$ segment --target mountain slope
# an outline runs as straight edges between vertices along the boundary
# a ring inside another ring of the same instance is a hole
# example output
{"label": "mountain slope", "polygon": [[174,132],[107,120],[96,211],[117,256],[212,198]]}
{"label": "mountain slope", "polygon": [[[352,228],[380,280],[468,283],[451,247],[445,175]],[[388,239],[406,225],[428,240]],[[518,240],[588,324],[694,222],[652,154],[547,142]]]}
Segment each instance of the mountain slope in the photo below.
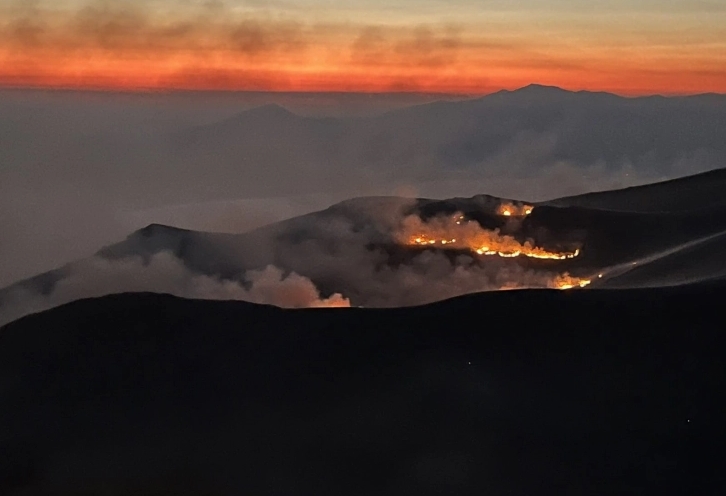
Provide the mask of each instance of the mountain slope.
{"label": "mountain slope", "polygon": [[[703,98],[625,98],[605,93],[571,92],[555,88],[532,86],[516,91],[505,91],[473,100],[433,102],[362,118],[317,118],[298,116],[276,106],[260,107],[208,126],[198,126],[173,136],[171,152],[179,174],[200,162],[211,168],[231,194],[273,194],[270,188],[291,188],[274,194],[300,194],[302,188],[332,186],[342,190],[353,184],[409,184],[448,179],[485,184],[493,177],[529,178],[563,163],[586,175],[594,166],[605,177],[616,173],[623,165],[630,164],[635,175],[646,177],[667,177],[719,167],[726,163],[726,95]],[[560,193],[559,184],[552,182],[550,198]],[[271,185],[265,177],[285,178]]]}
{"label": "mountain slope", "polygon": [[[26,314],[81,298],[120,292],[157,291],[195,298],[249,299],[285,306],[316,304],[338,294],[355,306],[386,307],[417,305],[472,292],[517,287],[555,287],[562,276],[590,280],[590,287],[636,287],[697,282],[726,272],[726,265],[718,241],[697,243],[726,232],[726,206],[707,192],[725,172],[715,172],[645,187],[597,194],[599,208],[576,206],[557,206],[558,202],[535,203],[533,212],[522,217],[505,217],[498,212],[503,205],[519,205],[523,203],[482,195],[444,200],[373,197],[351,199],[322,210],[240,234],[203,233],[153,224],[130,235],[126,240],[102,249],[97,255],[0,290],[0,322],[6,322]],[[513,242],[566,253],[579,249],[577,257],[564,259],[510,258],[477,254],[474,249],[440,244],[420,246],[410,244],[426,225],[446,224],[445,230],[462,233],[452,216],[464,215],[467,236],[496,243]],[[644,197],[643,204],[655,206],[659,199],[686,206],[698,195],[700,202],[690,209],[650,212],[633,211],[634,199]],[[407,225],[419,225],[409,234]]]}
{"label": "mountain slope", "polygon": [[726,296],[723,284],[637,291],[516,291],[472,295],[424,307],[381,310],[286,310],[237,302],[190,301],[154,294],[128,294],[75,302],[0,328],[0,444],[6,448],[0,461],[0,490],[5,494],[290,494],[480,494],[483,486],[489,494],[720,494],[726,487],[723,476],[726,403],[726,376],[723,372],[724,334],[712,325],[721,311],[711,303]]}
{"label": "mountain slope", "polygon": [[657,183],[611,191],[606,191],[556,199],[545,203],[556,206],[572,206],[612,210],[620,210],[638,212],[668,212],[691,211],[726,204],[726,198],[723,193],[726,189],[726,169],[718,169],[692,176],[679,178]]}

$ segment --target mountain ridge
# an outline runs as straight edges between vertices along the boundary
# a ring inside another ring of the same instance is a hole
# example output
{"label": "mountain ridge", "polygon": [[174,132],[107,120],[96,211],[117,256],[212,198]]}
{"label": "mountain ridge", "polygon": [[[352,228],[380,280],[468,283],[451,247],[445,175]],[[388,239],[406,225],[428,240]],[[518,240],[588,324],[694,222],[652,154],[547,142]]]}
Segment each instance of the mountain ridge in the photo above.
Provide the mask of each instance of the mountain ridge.
{"label": "mountain ridge", "polygon": [[[236,234],[194,231],[153,223],[98,251],[95,255],[0,289],[0,321],[7,321],[32,311],[86,296],[147,289],[187,296],[210,290],[215,297],[249,297],[250,277],[261,278],[261,284],[281,284],[292,273],[313,298],[342,294],[354,306],[376,307],[417,305],[470,292],[499,289],[503,286],[546,287],[552,277],[565,274],[588,281],[588,289],[691,283],[726,272],[723,257],[719,257],[720,241],[705,242],[692,249],[691,243],[726,232],[726,204],[721,193],[726,185],[726,169],[645,186],[595,193],[595,204],[586,196],[532,204],[532,213],[511,220],[498,213],[503,205],[524,205],[528,203],[485,195],[443,200],[389,196],[360,197],[342,201],[322,210]],[[521,257],[510,261],[506,258],[477,256],[471,249],[410,245],[400,236],[405,222],[439,222],[456,214],[462,215],[486,237],[508,235],[522,243],[571,253],[577,248],[577,256],[556,261]],[[661,272],[678,263],[677,277],[666,277]],[[635,208],[634,199],[649,208]]]}
{"label": "mountain ridge", "polygon": [[723,372],[724,334],[713,325],[721,311],[711,298],[724,299],[724,284],[647,290],[557,292],[553,291],[512,291],[471,295],[418,308],[290,310],[238,302],[187,300],[159,294],[124,294],[76,302],[11,323],[0,330],[0,439],[7,450],[0,454],[0,490],[5,494],[91,494],[279,495],[279,478],[292,481],[285,494],[351,495],[398,494],[403,488],[424,496],[449,493],[478,496],[484,484],[493,496],[562,492],[563,488],[606,494],[719,494],[726,484],[722,475],[726,378]]}

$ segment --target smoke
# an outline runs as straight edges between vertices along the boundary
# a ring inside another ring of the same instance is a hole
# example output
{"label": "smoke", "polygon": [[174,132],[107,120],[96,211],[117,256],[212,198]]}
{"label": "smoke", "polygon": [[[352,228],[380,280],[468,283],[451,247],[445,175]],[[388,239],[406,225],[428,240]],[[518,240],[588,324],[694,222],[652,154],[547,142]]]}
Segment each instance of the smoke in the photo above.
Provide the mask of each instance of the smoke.
{"label": "smoke", "polygon": [[452,260],[442,253],[425,252],[414,257],[410,263],[396,267],[385,267],[372,271],[368,276],[364,298],[365,306],[376,307],[389,307],[418,305],[478,292],[507,289],[538,288],[549,288],[556,274],[529,269],[508,261],[498,260],[488,260],[483,264],[471,256],[461,255]]}
{"label": "smoke", "polygon": [[414,27],[406,37],[401,37],[401,30],[396,30],[379,26],[369,26],[361,29],[358,36],[351,46],[351,61],[357,65],[372,67],[389,66],[440,69],[454,64],[459,53],[463,43],[461,39],[462,30],[455,26],[447,26],[435,30],[426,26]]}
{"label": "smoke", "polygon": [[[87,260],[68,265],[60,272],[50,294],[42,297],[43,286],[31,283],[16,285],[0,294],[4,321],[77,299],[112,293],[147,291],[175,294],[181,297],[247,301],[293,308],[330,306],[398,307],[424,304],[469,293],[502,289],[570,287],[580,285],[581,280],[556,269],[543,270],[531,267],[515,254],[554,259],[572,257],[570,252],[549,252],[535,245],[533,241],[519,242],[511,235],[483,229],[477,222],[435,218],[424,221],[416,214],[407,214],[417,203],[413,199],[382,197],[346,201],[322,212],[293,219],[239,235],[209,235],[163,228],[145,230]],[[458,240],[449,246],[459,251],[446,250],[443,244],[419,247],[409,241],[423,231],[433,239],[449,236],[452,229],[458,229]],[[519,229],[521,221],[511,217],[506,224],[507,232]],[[483,242],[502,256],[492,256],[480,250]]]}
{"label": "smoke", "polygon": [[197,273],[187,268],[181,260],[168,251],[162,251],[145,260],[141,255],[112,260],[97,256],[70,265],[65,268],[66,275],[57,281],[49,295],[43,295],[28,287],[13,287],[4,294],[0,312],[0,326],[28,314],[41,311],[79,299],[128,292],[150,292],[167,293],[186,298],[222,300],[239,300],[290,308],[327,307],[350,307],[350,301],[337,292],[324,299],[315,286],[309,279],[270,265],[260,269],[248,271],[241,280],[223,279],[209,275]]}
{"label": "smoke", "polygon": [[[282,270],[273,266],[268,266],[264,269],[248,272],[247,279],[251,286],[249,290],[245,290],[235,298],[256,303],[269,304],[287,308],[327,307],[350,307],[350,301],[339,293],[335,293],[327,298],[322,298],[314,284],[308,279],[293,272],[286,276]],[[204,282],[208,282],[210,278],[206,278]],[[213,288],[217,282],[213,281]],[[207,294],[214,294],[213,291]]]}
{"label": "smoke", "polygon": [[[168,11],[142,2],[117,2],[93,1],[70,10],[53,8],[47,3],[6,9],[0,22],[0,57],[4,62],[0,74],[0,82],[12,86],[132,88],[160,88],[309,91],[322,89],[344,91],[350,86],[384,92],[405,81],[418,86],[432,85],[435,92],[442,92],[430,76],[423,79],[420,72],[433,68],[467,67],[466,61],[458,61],[461,52],[475,53],[476,47],[485,46],[478,35],[464,45],[460,28],[435,22],[411,26],[363,25],[342,19],[314,22],[294,10],[273,15],[265,9],[236,8],[225,4],[189,6]],[[477,76],[478,91],[482,91],[484,78]],[[450,75],[446,78],[449,85],[460,79]],[[322,67],[311,76],[309,67]],[[503,53],[510,53],[514,47],[503,47]]]}
{"label": "smoke", "polygon": [[[0,287],[82,258],[148,224],[161,223],[203,231],[240,232],[322,208],[348,197],[397,194],[434,198],[471,196],[482,193],[533,201],[672,178],[717,167],[726,159],[726,139],[723,135],[723,106],[717,96],[705,103],[698,98],[674,99],[619,99],[615,97],[534,89],[467,101],[423,105],[365,118],[352,118],[343,110],[333,118],[310,118],[268,108],[245,112],[254,103],[319,101],[320,95],[136,95],[0,92],[0,163]],[[312,251],[296,268],[310,271],[329,262],[317,261]],[[391,96],[356,96],[350,101],[384,102]],[[436,36],[440,49],[444,51],[446,35]]]}
{"label": "smoke", "polygon": [[176,9],[176,13],[162,12],[140,2],[124,2],[120,4],[114,2],[92,1],[75,10],[56,10],[44,5],[29,5],[7,11],[0,28],[0,36],[9,46],[34,54],[34,50],[65,51],[67,56],[75,51],[94,50],[118,55],[143,53],[165,58],[164,52],[174,51],[177,55],[202,49],[229,49],[252,58],[265,54],[274,55],[278,52],[300,53],[305,47],[301,25],[291,21],[279,21],[259,16],[240,16],[223,6],[211,9],[209,4],[191,9]]}

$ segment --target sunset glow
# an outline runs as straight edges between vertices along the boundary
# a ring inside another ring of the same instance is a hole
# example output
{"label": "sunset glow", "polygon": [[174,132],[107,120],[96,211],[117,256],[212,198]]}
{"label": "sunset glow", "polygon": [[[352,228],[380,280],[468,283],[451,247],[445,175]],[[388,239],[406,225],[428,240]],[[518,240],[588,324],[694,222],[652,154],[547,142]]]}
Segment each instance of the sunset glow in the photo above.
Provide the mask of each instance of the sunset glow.
{"label": "sunset glow", "polygon": [[396,1],[389,4],[376,1],[362,2],[358,9],[340,7],[336,10],[322,0],[309,0],[273,7],[249,7],[248,2],[178,2],[173,0],[85,3],[65,0],[56,3],[40,2],[35,7],[19,2],[0,3],[0,85],[7,87],[41,87],[138,90],[182,89],[295,91],[426,92],[481,94],[537,83],[577,90],[599,90],[632,95],[648,93],[676,94],[726,91],[726,8],[710,2],[670,2],[668,7],[648,3],[624,16],[562,0],[546,10],[536,0],[522,1],[516,9],[494,1],[488,8],[466,0],[449,3]]}

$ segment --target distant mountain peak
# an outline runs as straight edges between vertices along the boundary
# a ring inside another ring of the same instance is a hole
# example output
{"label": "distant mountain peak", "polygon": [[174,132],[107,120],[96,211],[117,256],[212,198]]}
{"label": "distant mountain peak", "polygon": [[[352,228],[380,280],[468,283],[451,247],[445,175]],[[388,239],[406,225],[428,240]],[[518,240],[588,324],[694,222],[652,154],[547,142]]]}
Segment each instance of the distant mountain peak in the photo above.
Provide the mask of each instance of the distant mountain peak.
{"label": "distant mountain peak", "polygon": [[190,232],[189,230],[163,224],[153,223],[131,234],[139,234],[146,237],[156,235],[163,233],[170,233],[177,234],[186,232]]}
{"label": "distant mountain peak", "polygon": [[534,91],[532,90],[550,91],[554,90],[558,92],[571,92],[568,90],[566,90],[557,86],[551,85],[547,85],[536,83],[531,83],[519,89],[521,90],[527,90]]}
{"label": "distant mountain peak", "polygon": [[222,130],[227,129],[235,131],[239,125],[257,126],[262,125],[275,126],[281,123],[293,122],[294,123],[300,121],[301,117],[282,106],[274,103],[271,103],[241,111],[232,116],[217,122],[208,126],[202,126],[197,129],[203,132],[211,132],[215,134]]}
{"label": "distant mountain peak", "polygon": [[541,84],[533,83],[513,91],[511,93],[542,94],[552,95],[559,94],[572,94],[572,91],[566,90],[556,86],[543,85]]}
{"label": "distant mountain peak", "polygon": [[555,86],[533,83],[514,90],[503,90],[488,96],[507,100],[513,98],[519,101],[541,101],[563,99],[567,99],[577,97],[591,97],[613,99],[620,99],[621,97],[611,93],[599,91],[581,90],[576,91],[565,89]]}
{"label": "distant mountain peak", "polygon": [[289,116],[295,116],[292,112],[280,105],[275,103],[271,103],[252,108],[242,113],[248,115],[257,114],[262,115]]}

